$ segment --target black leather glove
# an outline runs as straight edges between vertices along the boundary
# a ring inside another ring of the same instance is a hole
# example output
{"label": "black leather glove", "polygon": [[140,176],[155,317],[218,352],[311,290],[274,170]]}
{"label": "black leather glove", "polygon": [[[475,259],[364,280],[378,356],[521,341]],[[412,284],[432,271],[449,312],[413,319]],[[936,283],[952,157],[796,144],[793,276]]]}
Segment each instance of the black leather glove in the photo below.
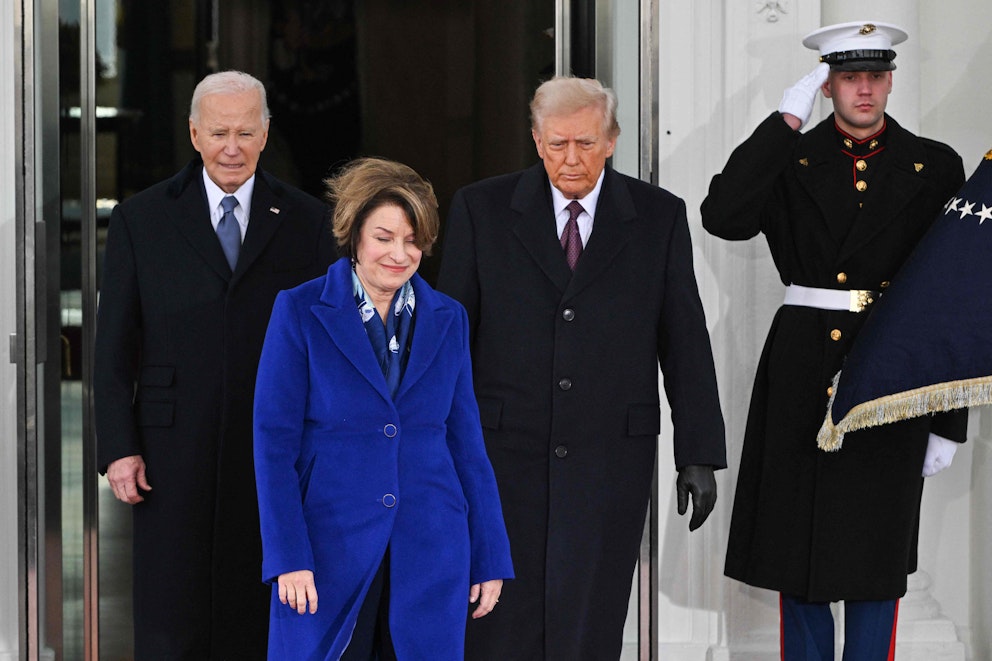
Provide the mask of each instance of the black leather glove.
{"label": "black leather glove", "polygon": [[702,525],[714,508],[717,497],[717,487],[712,466],[702,465],[689,465],[680,470],[676,481],[678,515],[684,515],[687,510],[691,492],[693,509],[689,524],[689,530],[694,531]]}

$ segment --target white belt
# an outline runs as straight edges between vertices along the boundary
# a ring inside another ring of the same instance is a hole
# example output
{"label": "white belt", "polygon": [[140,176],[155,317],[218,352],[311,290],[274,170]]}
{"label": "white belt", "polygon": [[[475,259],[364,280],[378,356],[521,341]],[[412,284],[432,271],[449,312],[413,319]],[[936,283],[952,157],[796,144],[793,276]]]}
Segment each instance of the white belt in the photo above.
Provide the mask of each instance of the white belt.
{"label": "white belt", "polygon": [[802,306],[828,310],[840,310],[854,312],[861,312],[868,308],[879,296],[878,292],[867,290],[838,290],[808,287],[791,284],[786,289],[784,305]]}

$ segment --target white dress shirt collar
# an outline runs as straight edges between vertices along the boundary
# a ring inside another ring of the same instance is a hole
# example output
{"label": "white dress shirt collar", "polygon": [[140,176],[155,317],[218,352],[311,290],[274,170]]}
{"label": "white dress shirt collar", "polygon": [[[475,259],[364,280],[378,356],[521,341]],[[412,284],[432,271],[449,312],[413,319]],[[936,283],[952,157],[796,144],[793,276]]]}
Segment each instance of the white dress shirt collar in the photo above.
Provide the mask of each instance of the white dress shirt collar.
{"label": "white dress shirt collar", "polygon": [[[587,244],[592,231],[598,199],[605,176],[605,167],[592,191],[585,197],[577,200],[582,206],[584,211],[577,219],[579,231],[583,246]],[[552,184],[551,189],[553,206],[555,217],[557,234],[560,240],[569,216],[565,208],[573,200],[568,198]]]}
{"label": "white dress shirt collar", "polygon": [[[240,227],[243,241],[245,235],[250,216],[250,208],[254,185],[255,176],[254,174],[232,194],[238,199],[239,205],[233,210]],[[215,232],[223,212],[221,205],[221,200],[228,195],[209,177],[205,168],[202,171],[203,180],[210,212],[211,222]]]}

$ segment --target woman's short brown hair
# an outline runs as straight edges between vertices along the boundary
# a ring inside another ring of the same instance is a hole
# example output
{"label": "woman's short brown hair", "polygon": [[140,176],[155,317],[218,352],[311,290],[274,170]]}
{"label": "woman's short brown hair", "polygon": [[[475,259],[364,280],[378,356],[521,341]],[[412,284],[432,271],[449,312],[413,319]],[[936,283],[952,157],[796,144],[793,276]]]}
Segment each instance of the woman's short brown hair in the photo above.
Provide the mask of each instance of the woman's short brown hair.
{"label": "woman's short brown hair", "polygon": [[366,157],[352,160],[333,176],[325,180],[328,201],[334,206],[332,229],[342,256],[355,258],[361,230],[365,220],[374,210],[385,205],[396,205],[403,210],[413,230],[416,246],[428,256],[439,232],[438,204],[431,184],[410,167],[401,163],[381,158]]}

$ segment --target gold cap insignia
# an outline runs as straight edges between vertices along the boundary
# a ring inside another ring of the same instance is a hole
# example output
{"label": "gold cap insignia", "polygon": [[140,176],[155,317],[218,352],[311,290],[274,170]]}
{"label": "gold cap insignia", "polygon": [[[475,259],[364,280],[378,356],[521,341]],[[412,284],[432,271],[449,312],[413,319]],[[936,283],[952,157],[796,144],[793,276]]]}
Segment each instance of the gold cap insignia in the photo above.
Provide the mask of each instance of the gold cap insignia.
{"label": "gold cap insignia", "polygon": [[877,27],[873,24],[868,23],[868,24],[863,25],[859,31],[859,34],[863,35],[867,35],[871,34],[877,30]]}
{"label": "gold cap insignia", "polygon": [[914,167],[916,172],[918,173],[924,168],[924,164],[920,163],[914,163]]}

